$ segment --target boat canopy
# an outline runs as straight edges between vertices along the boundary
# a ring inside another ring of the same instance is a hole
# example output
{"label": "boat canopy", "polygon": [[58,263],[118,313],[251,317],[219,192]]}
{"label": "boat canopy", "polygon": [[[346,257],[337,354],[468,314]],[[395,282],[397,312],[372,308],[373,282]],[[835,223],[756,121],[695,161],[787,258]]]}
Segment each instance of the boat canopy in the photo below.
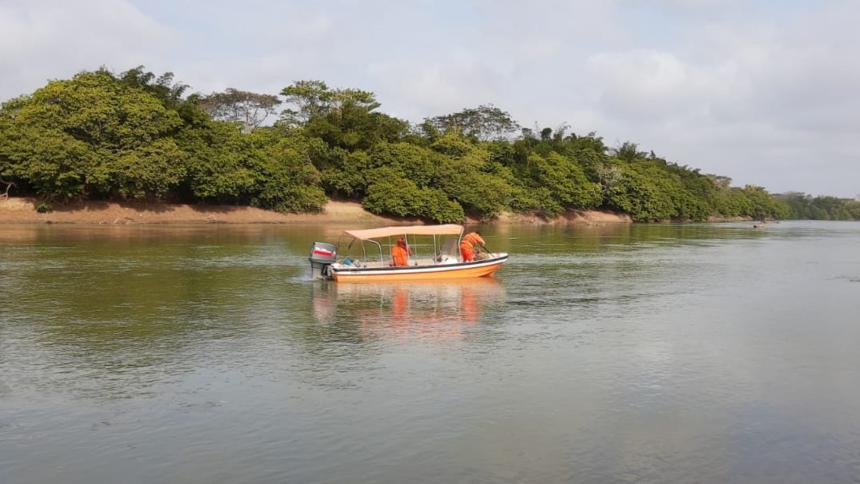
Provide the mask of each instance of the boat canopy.
{"label": "boat canopy", "polygon": [[453,224],[445,224],[441,225],[396,226],[357,230],[348,230],[344,232],[355,239],[363,240],[404,235],[460,235],[464,229],[461,225]]}

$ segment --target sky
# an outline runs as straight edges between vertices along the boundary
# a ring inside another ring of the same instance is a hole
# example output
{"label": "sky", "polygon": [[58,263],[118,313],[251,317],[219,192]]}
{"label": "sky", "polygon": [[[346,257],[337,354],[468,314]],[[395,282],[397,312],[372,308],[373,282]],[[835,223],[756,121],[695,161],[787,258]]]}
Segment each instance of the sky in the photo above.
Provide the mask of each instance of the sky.
{"label": "sky", "polygon": [[860,194],[860,0],[600,0],[437,0],[226,1],[218,0],[0,0],[0,100],[32,92],[49,81],[104,66],[117,72],[141,65],[157,73],[169,71],[195,91],[206,93],[230,87],[274,94],[298,79],[320,79],[335,87],[355,87],[375,92],[384,112],[412,121],[490,103],[507,111],[524,127],[568,127],[577,134],[598,133],[611,147],[629,141],[668,160],[733,178],[735,185],[756,184],[775,192],[795,191],[853,197]]}

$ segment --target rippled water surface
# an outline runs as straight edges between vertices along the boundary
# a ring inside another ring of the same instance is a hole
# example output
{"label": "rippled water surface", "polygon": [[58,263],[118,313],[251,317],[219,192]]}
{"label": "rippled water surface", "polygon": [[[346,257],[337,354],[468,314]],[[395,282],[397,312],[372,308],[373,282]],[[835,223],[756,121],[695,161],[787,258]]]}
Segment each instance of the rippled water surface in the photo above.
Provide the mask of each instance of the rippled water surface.
{"label": "rippled water surface", "polygon": [[860,482],[860,223],[788,222],[753,229],[751,224],[610,226],[598,228],[488,227],[483,231],[491,249],[511,252],[511,259],[495,280],[426,284],[341,285],[307,281],[307,249],[312,240],[336,240],[338,228],[273,226],[129,227],[0,226],[0,483],[530,482]]}

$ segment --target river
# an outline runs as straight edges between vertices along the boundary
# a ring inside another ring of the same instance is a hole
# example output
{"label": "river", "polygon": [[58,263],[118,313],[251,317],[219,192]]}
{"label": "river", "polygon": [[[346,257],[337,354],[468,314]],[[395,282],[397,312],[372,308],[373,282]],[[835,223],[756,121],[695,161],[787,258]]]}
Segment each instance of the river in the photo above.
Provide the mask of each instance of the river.
{"label": "river", "polygon": [[489,226],[482,231],[491,249],[511,252],[510,261],[494,279],[442,284],[342,285],[308,280],[307,249],[313,240],[335,240],[339,229],[295,226],[0,226],[0,483],[350,483],[355,482],[859,482],[860,454],[860,222],[784,222],[753,229],[751,223],[708,225],[616,225],[599,227]]}

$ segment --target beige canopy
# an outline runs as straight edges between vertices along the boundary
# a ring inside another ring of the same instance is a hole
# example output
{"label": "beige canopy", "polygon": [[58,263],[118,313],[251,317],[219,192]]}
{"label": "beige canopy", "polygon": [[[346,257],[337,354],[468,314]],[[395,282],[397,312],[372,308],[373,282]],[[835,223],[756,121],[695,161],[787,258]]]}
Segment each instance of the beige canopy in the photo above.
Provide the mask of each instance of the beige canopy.
{"label": "beige canopy", "polygon": [[357,239],[362,240],[405,235],[460,235],[464,229],[461,225],[451,224],[446,224],[442,225],[397,226],[358,230],[347,230],[345,233]]}

